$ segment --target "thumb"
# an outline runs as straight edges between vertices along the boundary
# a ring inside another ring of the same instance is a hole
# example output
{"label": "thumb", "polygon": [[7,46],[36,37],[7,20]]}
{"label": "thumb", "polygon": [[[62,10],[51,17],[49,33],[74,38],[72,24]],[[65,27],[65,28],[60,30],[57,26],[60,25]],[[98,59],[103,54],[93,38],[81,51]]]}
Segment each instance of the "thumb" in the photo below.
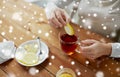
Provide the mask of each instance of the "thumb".
{"label": "thumb", "polygon": [[89,39],[81,41],[81,44],[88,45],[90,45],[94,43],[99,42],[97,41],[92,39]]}
{"label": "thumb", "polygon": [[81,53],[87,53],[91,51],[91,47],[89,46],[81,46]]}

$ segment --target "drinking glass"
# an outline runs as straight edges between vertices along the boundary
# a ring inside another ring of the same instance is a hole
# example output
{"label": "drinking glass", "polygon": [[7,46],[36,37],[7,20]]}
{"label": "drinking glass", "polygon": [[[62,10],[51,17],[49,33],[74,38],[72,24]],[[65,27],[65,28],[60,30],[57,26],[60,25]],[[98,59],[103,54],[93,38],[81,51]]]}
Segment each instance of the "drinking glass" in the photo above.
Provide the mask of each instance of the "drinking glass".
{"label": "drinking glass", "polygon": [[56,74],[56,77],[65,77],[70,76],[68,77],[72,76],[70,77],[76,77],[76,75],[74,71],[70,68],[64,68],[60,69]]}
{"label": "drinking glass", "polygon": [[78,42],[79,44],[78,37],[74,34],[75,35],[70,35],[66,34],[66,32],[65,31],[61,31],[59,34],[59,38],[61,47],[62,50],[69,55],[70,55],[74,54],[77,49],[78,49],[78,44],[79,46]]}

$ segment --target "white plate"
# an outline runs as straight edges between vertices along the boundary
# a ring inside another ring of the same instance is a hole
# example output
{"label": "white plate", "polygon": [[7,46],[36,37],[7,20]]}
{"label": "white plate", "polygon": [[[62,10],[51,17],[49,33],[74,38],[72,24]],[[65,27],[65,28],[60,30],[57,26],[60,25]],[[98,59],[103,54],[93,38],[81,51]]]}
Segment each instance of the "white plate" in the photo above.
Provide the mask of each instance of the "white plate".
{"label": "white plate", "polygon": [[[39,55],[40,61],[39,59],[38,63],[31,65],[27,65],[19,61],[19,58],[22,57],[23,53],[27,51],[24,49],[24,47],[25,45],[30,44],[34,44],[39,42],[36,40],[29,40],[31,41],[27,41],[21,44],[17,49],[15,54],[15,58],[19,64],[20,62],[21,65],[28,66],[35,66],[40,64],[45,61],[48,57],[49,51],[48,47],[44,42],[40,41],[41,43],[41,47],[42,55]],[[39,49],[38,48],[38,50],[39,50]]]}

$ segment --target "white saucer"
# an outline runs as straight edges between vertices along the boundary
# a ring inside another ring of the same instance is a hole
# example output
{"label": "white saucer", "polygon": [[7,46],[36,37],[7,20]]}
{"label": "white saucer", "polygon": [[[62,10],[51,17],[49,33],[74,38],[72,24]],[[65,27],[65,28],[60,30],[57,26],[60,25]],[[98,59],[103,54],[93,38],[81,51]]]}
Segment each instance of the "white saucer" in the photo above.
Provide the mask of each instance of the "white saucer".
{"label": "white saucer", "polygon": [[[25,45],[30,44],[38,43],[37,40],[29,40],[31,41],[27,41],[21,44],[17,49],[15,54],[15,58],[19,64],[20,62],[21,65],[28,66],[35,66],[40,64],[45,61],[48,57],[49,51],[48,47],[43,41],[39,41],[41,42],[41,49],[42,53],[43,54],[39,55],[40,61],[39,59],[38,63],[30,65],[27,65],[19,61],[19,59],[22,55],[25,51],[26,53],[26,50],[24,48]],[[39,50],[39,49],[38,48],[38,50]]]}

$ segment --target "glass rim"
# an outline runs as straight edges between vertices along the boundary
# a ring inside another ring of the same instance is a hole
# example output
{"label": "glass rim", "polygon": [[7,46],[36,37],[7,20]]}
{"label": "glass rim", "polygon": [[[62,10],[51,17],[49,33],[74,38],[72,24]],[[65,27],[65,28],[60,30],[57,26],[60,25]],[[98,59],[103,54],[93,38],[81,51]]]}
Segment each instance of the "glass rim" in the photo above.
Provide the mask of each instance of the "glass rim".
{"label": "glass rim", "polygon": [[71,42],[67,42],[63,40],[60,38],[60,42],[66,44],[73,44],[78,42],[78,40]]}
{"label": "glass rim", "polygon": [[61,39],[61,36],[64,34],[68,34],[64,31],[60,31],[58,35],[59,36],[59,40],[61,43],[68,44],[74,44],[79,42],[78,36],[75,34],[74,34],[77,38],[77,40],[72,42],[73,41],[67,42]]}

